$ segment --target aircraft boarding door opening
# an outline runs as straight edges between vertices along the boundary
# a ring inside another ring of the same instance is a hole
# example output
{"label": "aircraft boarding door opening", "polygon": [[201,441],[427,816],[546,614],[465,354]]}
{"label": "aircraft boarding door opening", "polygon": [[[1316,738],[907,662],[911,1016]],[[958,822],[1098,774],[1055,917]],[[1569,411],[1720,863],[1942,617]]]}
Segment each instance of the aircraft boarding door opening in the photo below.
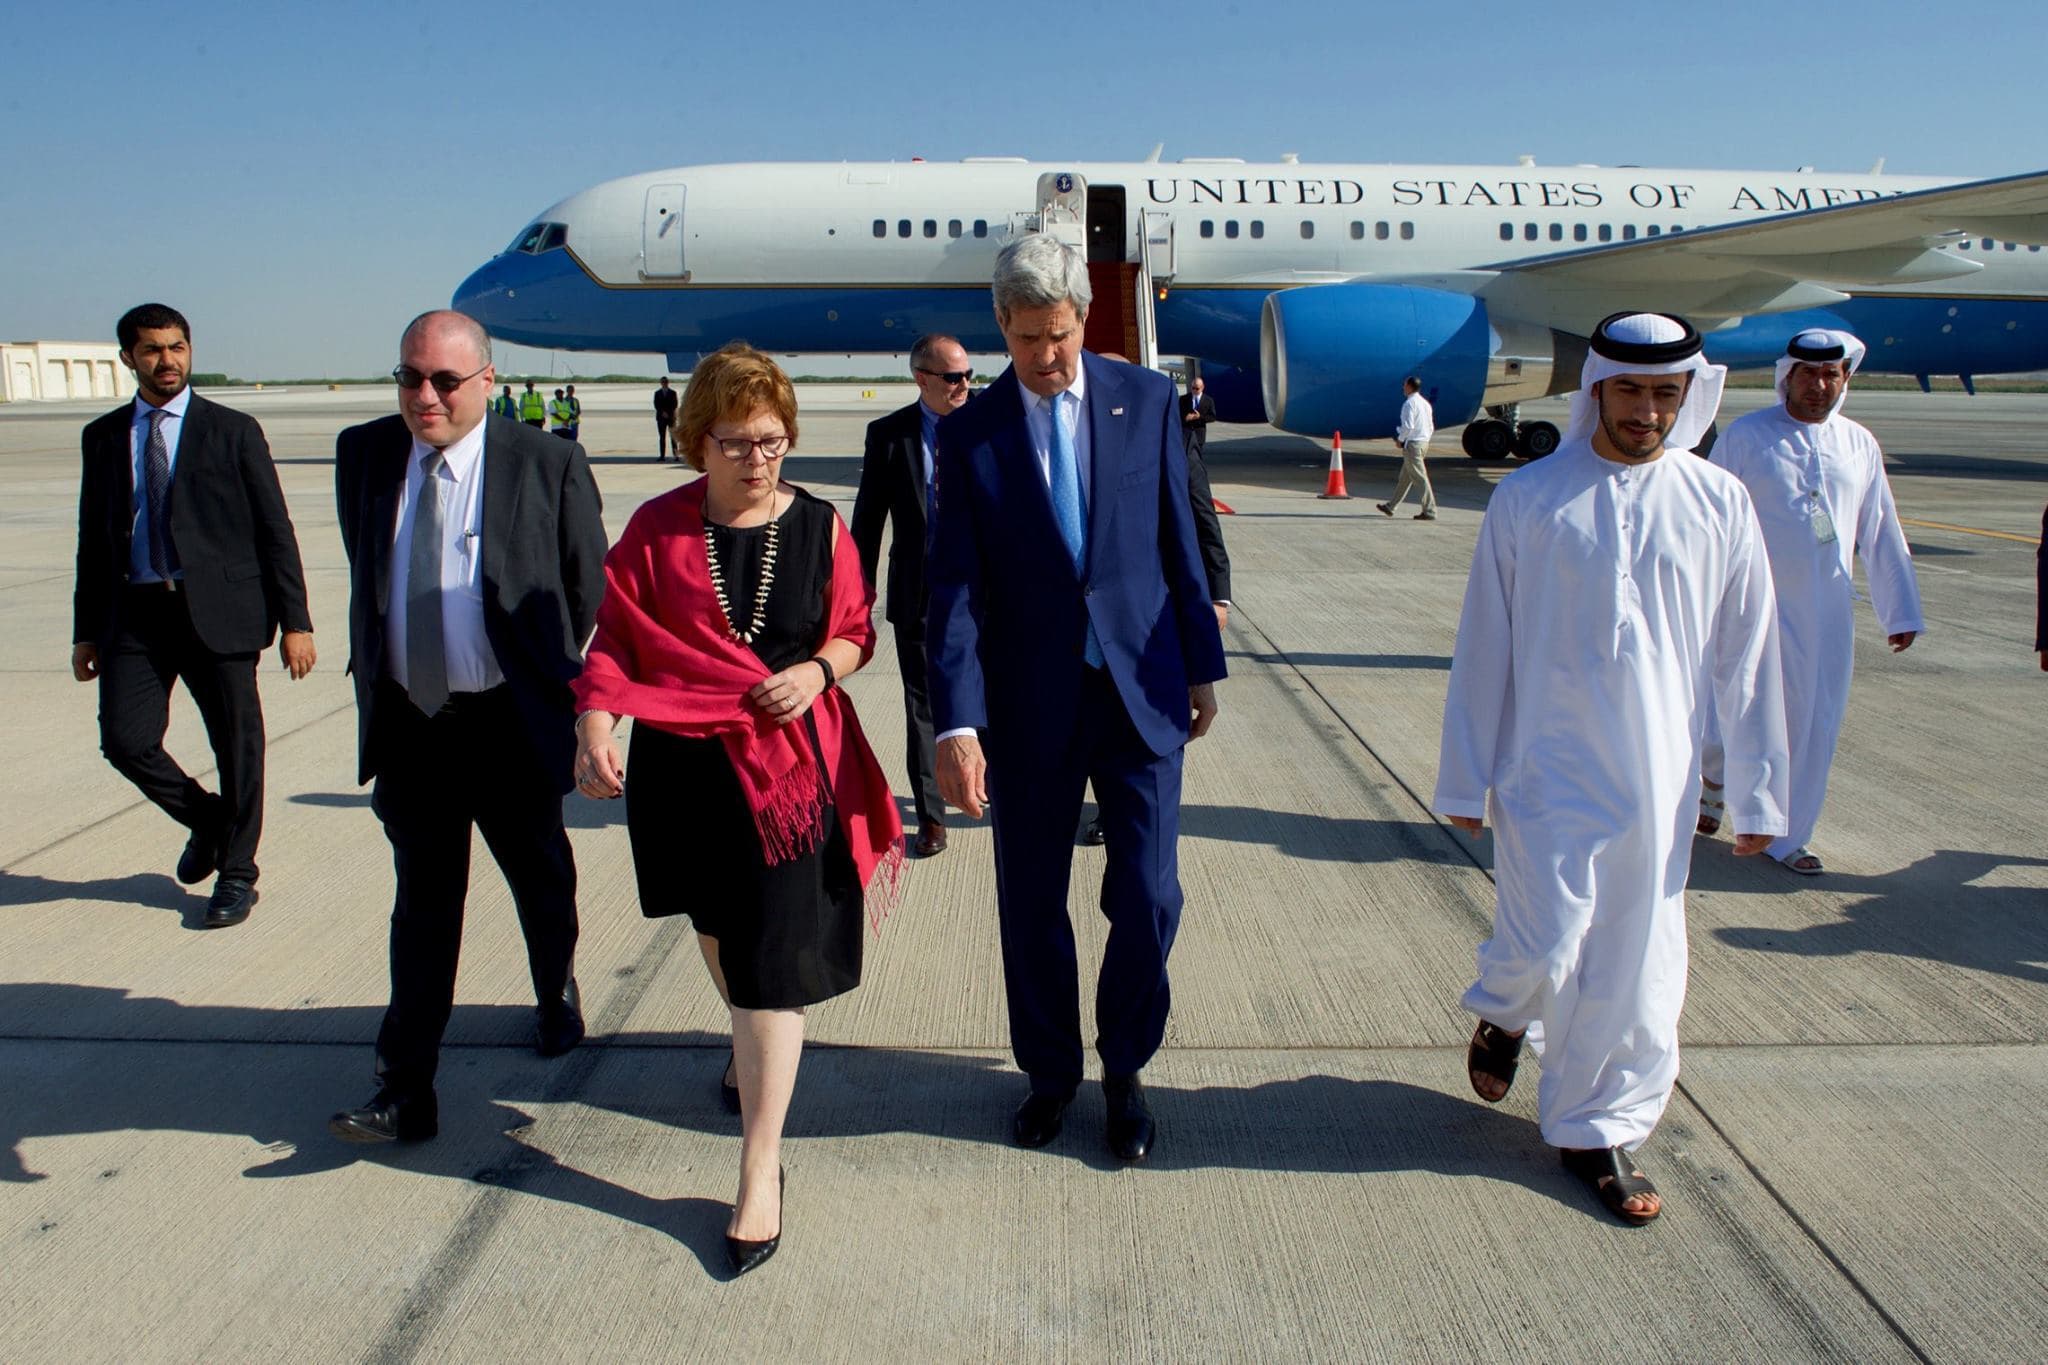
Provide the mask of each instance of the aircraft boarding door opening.
{"label": "aircraft boarding door opening", "polygon": [[1142,346],[1134,295],[1139,265],[1132,261],[1131,240],[1126,214],[1126,189],[1120,185],[1091,185],[1086,187],[1086,250],[1093,300],[1084,331],[1084,345],[1089,349],[1141,363]]}
{"label": "aircraft boarding door opening", "polygon": [[684,234],[684,211],[686,186],[682,184],[661,184],[650,187],[645,200],[641,273],[643,279],[664,279],[687,280],[690,274],[685,267]]}

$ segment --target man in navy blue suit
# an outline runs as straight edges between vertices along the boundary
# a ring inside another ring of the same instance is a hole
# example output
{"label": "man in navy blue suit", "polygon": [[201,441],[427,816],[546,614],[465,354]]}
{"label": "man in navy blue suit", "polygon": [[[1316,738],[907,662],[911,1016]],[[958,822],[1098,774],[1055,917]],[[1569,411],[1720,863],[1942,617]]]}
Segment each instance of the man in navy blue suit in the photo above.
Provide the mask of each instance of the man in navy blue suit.
{"label": "man in navy blue suit", "polygon": [[1014,1141],[1029,1148],[1053,1141],[1083,1074],[1076,950],[1066,896],[1084,784],[1092,782],[1108,838],[1100,907],[1111,925],[1096,994],[1097,1049],[1103,1061],[1108,1145],[1122,1161],[1145,1160],[1156,1133],[1138,1076],[1162,1040],[1171,1000],[1166,965],[1183,904],[1176,863],[1183,746],[1206,732],[1217,712],[1213,683],[1225,673],[1220,635],[1198,551],[1174,389],[1165,376],[1081,350],[1091,292],[1083,254],[1045,235],[1029,235],[1000,253],[992,283],[995,311],[1013,363],[979,398],[939,423],[936,518],[931,534],[927,630],[941,795],[971,816],[993,811],[1002,948],[1014,1055],[1032,1088],[1013,1121]]}

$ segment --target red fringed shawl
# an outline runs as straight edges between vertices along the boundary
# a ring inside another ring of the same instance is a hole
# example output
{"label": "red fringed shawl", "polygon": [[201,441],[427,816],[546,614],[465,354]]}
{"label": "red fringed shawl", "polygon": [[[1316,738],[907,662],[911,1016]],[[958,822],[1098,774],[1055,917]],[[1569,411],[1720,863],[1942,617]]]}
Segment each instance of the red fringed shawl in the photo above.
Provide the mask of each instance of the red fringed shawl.
{"label": "red fringed shawl", "polygon": [[[748,646],[727,636],[710,578],[704,540],[705,478],[641,505],[605,559],[606,589],[582,673],[573,686],[579,711],[602,709],[681,736],[721,740],[753,814],[767,863],[780,863],[816,847],[822,832],[820,815],[828,789],[877,925],[893,894],[903,857],[901,820],[887,779],[866,741],[849,698],[837,687],[820,694],[810,707],[826,769],[822,780],[801,718],[781,727],[744,701],[745,694],[771,672]],[[835,545],[824,636],[856,642],[864,665],[874,652],[873,598],[852,539],[835,515]],[[870,886],[878,866],[889,872],[881,884]]]}

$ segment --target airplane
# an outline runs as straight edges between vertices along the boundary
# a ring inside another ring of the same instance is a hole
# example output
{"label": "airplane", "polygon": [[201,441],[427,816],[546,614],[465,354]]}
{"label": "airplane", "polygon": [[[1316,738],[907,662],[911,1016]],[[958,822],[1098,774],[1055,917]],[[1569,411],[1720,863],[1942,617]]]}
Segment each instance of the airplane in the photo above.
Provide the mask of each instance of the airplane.
{"label": "airplane", "polygon": [[545,348],[662,353],[675,372],[734,337],[775,352],[904,353],[920,332],[952,332],[972,352],[1002,352],[987,286],[996,252],[1022,232],[1050,232],[1086,251],[1094,294],[1086,345],[1156,367],[1162,354],[1188,357],[1226,421],[1261,422],[1315,437],[1392,435],[1405,375],[1420,376],[1442,426],[1466,423],[1465,450],[1476,457],[1542,456],[1559,441],[1552,423],[1519,421],[1519,403],[1576,389],[1588,332],[1608,312],[1643,308],[1686,315],[1707,335],[1709,355],[1736,368],[1770,365],[1793,332],[1818,325],[1848,329],[1869,344],[1863,372],[1963,378],[2048,368],[2048,171],[1982,180],[1859,174],[1594,167],[1319,164],[1196,158],[1167,163],[1055,163],[977,156],[959,162],[767,163],[687,166],[608,180],[549,206],[455,290],[453,304],[505,341]]}

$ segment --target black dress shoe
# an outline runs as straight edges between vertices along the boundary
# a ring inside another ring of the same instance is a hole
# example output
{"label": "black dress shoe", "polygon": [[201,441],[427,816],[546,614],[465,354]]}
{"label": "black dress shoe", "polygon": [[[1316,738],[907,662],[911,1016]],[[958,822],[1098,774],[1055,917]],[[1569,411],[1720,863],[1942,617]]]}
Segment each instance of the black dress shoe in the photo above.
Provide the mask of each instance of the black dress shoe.
{"label": "black dress shoe", "polygon": [[217,871],[220,858],[220,836],[218,830],[206,829],[192,832],[176,866],[176,877],[179,882],[186,885],[195,885]]}
{"label": "black dress shoe", "polygon": [[1083,828],[1080,834],[1080,842],[1087,846],[1102,846],[1105,842],[1102,818],[1098,815],[1087,823]]}
{"label": "black dress shoe", "polygon": [[[779,1248],[781,1232],[779,1227],[776,1236],[760,1241],[751,1241],[727,1235],[725,1239],[730,1266],[736,1278],[758,1267],[775,1254]],[[786,1201],[786,1170],[778,1168],[779,1186]]]}
{"label": "black dress shoe", "polygon": [[728,1065],[720,1074],[720,1098],[722,1107],[729,1113],[739,1115],[742,1111],[741,1092],[736,1082],[729,1082],[724,1078],[729,1071],[736,1077],[736,1056],[729,1051]]}
{"label": "black dress shoe", "polygon": [[1013,1119],[1012,1135],[1015,1145],[1026,1148],[1042,1148],[1052,1141],[1061,1133],[1064,1113],[1072,1099],[1032,1092],[1018,1109]]}
{"label": "black dress shoe", "polygon": [[919,858],[933,856],[944,851],[948,843],[947,827],[939,820],[922,821],[912,849]]}
{"label": "black dress shoe", "polygon": [[538,1008],[536,1049],[541,1056],[551,1058],[565,1054],[575,1048],[585,1037],[585,1024],[580,1008],[580,994],[576,981],[572,976],[559,998],[542,1003]]}
{"label": "black dress shoe", "polygon": [[1121,1161],[1136,1164],[1146,1160],[1154,1144],[1156,1133],[1156,1125],[1145,1099],[1141,1082],[1136,1074],[1125,1076],[1104,1076],[1103,1085],[1107,1113],[1106,1136],[1111,1151]]}
{"label": "black dress shoe", "polygon": [[222,876],[216,883],[203,919],[203,927],[210,929],[237,925],[246,920],[260,896],[253,883],[243,878]]}
{"label": "black dress shoe", "polygon": [[381,1089],[365,1106],[338,1112],[329,1121],[330,1132],[345,1142],[364,1144],[422,1141],[433,1138],[438,1132],[437,1101],[430,1091],[424,1098],[402,1099]]}

